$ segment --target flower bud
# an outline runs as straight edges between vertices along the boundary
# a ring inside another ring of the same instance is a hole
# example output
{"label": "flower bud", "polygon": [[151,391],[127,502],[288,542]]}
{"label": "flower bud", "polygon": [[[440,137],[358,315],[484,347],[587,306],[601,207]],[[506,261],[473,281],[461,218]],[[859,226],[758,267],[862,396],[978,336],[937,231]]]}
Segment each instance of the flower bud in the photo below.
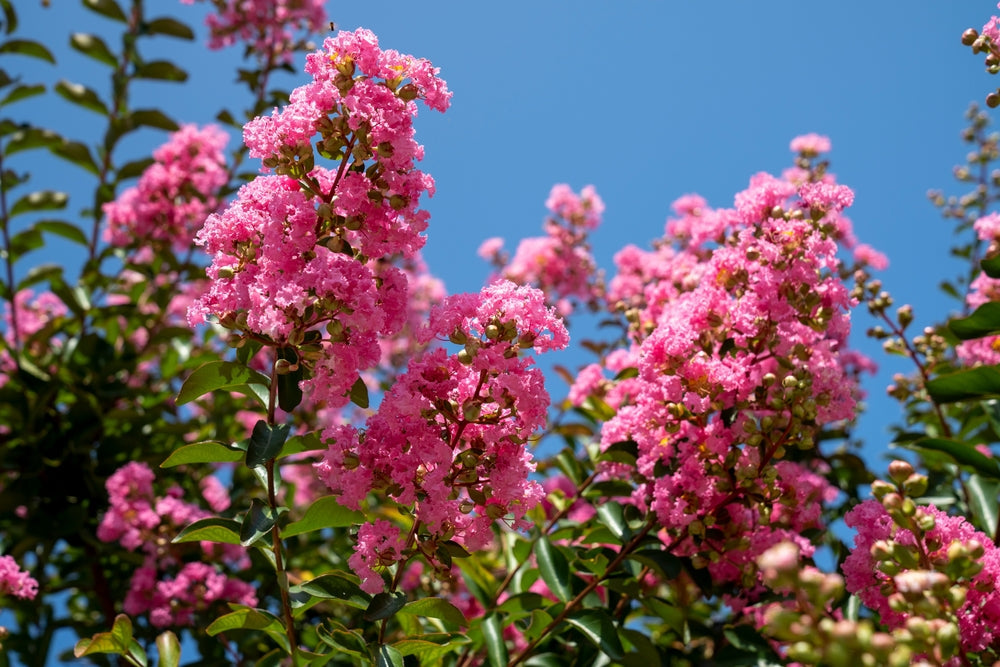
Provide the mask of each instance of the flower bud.
{"label": "flower bud", "polygon": [[889,475],[892,480],[901,485],[910,475],[914,474],[914,470],[912,466],[909,462],[902,460],[894,460],[889,465]]}
{"label": "flower bud", "polygon": [[977,31],[973,28],[969,28],[962,33],[961,40],[962,44],[966,46],[971,46],[976,40],[979,36]]}

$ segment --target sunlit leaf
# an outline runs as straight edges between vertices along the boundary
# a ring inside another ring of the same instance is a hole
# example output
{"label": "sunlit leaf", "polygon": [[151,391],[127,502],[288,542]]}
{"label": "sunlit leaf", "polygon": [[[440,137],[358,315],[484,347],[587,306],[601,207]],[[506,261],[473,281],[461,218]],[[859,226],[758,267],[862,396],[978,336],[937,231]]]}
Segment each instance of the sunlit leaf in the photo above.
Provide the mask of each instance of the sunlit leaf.
{"label": "sunlit leaf", "polygon": [[265,387],[269,386],[269,378],[261,373],[240,364],[224,361],[213,361],[205,364],[194,371],[184,382],[178,394],[177,401],[178,405],[182,405],[213,391],[221,390],[238,391],[242,393],[250,393],[249,385],[259,385]]}
{"label": "sunlit leaf", "polygon": [[371,601],[371,596],[360,589],[360,585],[343,572],[336,571],[320,576],[290,588],[290,592],[303,592],[311,596],[324,599],[333,599],[359,609],[367,609]]}
{"label": "sunlit leaf", "polygon": [[536,544],[536,554],[540,573],[545,583],[553,594],[561,601],[566,602],[572,598],[572,590],[570,584],[570,570],[567,557],[543,535]]}
{"label": "sunlit leaf", "polygon": [[232,462],[240,460],[245,456],[245,452],[241,450],[216,441],[204,441],[182,446],[173,451],[164,462],[160,464],[160,468],[168,468],[187,464]]}
{"label": "sunlit leaf", "polygon": [[241,523],[236,520],[217,517],[209,517],[194,522],[182,530],[172,541],[178,543],[197,541],[205,541],[229,544],[240,544]]}
{"label": "sunlit leaf", "polygon": [[48,210],[56,210],[64,208],[68,201],[68,195],[64,192],[45,190],[30,193],[17,200],[11,208],[9,215],[12,217],[29,212],[36,212]]}
{"label": "sunlit leaf", "polygon": [[325,451],[328,447],[320,438],[318,433],[313,431],[305,434],[290,437],[285,443],[277,458],[282,458],[305,452],[314,451]]}
{"label": "sunlit leaf", "polygon": [[345,527],[359,524],[364,521],[364,516],[361,512],[344,507],[337,502],[338,497],[332,495],[319,498],[311,504],[301,519],[288,525],[282,532],[282,536],[286,538],[326,528]]}
{"label": "sunlit leaf", "polygon": [[624,656],[624,651],[615,626],[609,614],[604,609],[580,609],[572,612],[566,617],[566,621],[578,629],[598,648],[612,660],[621,660]]}
{"label": "sunlit leaf", "polygon": [[75,104],[87,109],[108,116],[108,108],[95,91],[81,84],[70,82],[66,80],[60,80],[54,87],[55,92],[65,99]]}
{"label": "sunlit leaf", "polygon": [[459,609],[449,602],[441,598],[433,598],[429,597],[410,602],[399,610],[399,614],[405,614],[424,617],[437,618],[458,626],[464,626],[468,625],[466,618]]}
{"label": "sunlit leaf", "polygon": [[978,366],[935,378],[927,383],[926,388],[932,399],[938,403],[949,403],[972,399],[991,398],[1000,397],[1000,369],[996,366]]}
{"label": "sunlit leaf", "polygon": [[998,507],[998,494],[1000,494],[1000,481],[993,479],[989,479],[973,474],[965,484],[969,497],[969,507],[973,516],[974,522],[979,528],[987,534],[992,535],[996,533],[1000,519],[1000,507]]}
{"label": "sunlit leaf", "polygon": [[503,637],[503,630],[497,613],[489,613],[482,619],[481,626],[486,646],[489,663],[492,667],[504,667],[508,664],[509,656],[506,644]]}
{"label": "sunlit leaf", "polygon": [[181,650],[180,644],[177,637],[173,632],[168,630],[158,635],[155,642],[158,654],[158,667],[179,667]]}
{"label": "sunlit leaf", "polygon": [[118,65],[118,59],[103,40],[97,35],[85,33],[73,33],[70,38],[70,44],[73,49],[99,62],[115,67]]}
{"label": "sunlit leaf", "polygon": [[402,654],[392,646],[383,644],[378,647],[376,663],[376,667],[404,667],[404,659]]}

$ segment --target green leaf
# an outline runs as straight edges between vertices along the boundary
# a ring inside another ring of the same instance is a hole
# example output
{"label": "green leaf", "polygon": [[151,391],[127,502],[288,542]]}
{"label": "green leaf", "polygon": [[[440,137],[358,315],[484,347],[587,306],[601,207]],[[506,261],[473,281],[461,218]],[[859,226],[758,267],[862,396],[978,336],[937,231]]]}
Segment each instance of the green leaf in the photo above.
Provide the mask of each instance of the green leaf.
{"label": "green leaf", "polygon": [[556,595],[558,599],[564,602],[569,601],[572,597],[572,591],[570,585],[569,563],[565,555],[556,547],[550,541],[545,535],[538,540],[536,547],[536,554],[540,571],[542,578],[552,593]]}
{"label": "green leaf", "polygon": [[68,200],[68,195],[64,192],[45,190],[30,193],[17,200],[12,207],[9,214],[12,217],[29,212],[35,212],[49,210],[57,210],[65,207]]}
{"label": "green leaf", "polygon": [[245,454],[242,450],[217,441],[205,441],[181,446],[173,451],[164,462],[160,464],[160,468],[168,468],[186,464],[234,462],[243,458]]}
{"label": "green leaf", "polygon": [[17,29],[18,22],[17,15],[10,0],[0,0],[0,9],[1,7],[4,15],[4,20],[6,24],[4,30],[5,34],[10,34]]}
{"label": "green leaf", "polygon": [[492,667],[506,667],[509,660],[509,656],[506,644],[503,638],[503,630],[500,624],[499,616],[495,613],[489,613],[482,619],[481,626],[486,646],[489,663]]}
{"label": "green leaf", "polygon": [[1000,397],[1000,369],[996,366],[980,366],[964,370],[934,378],[927,383],[926,388],[932,399],[938,403],[949,403],[972,399]]}
{"label": "green leaf", "polygon": [[365,611],[363,615],[364,620],[371,622],[390,618],[398,612],[406,603],[406,595],[401,592],[390,593],[385,592],[374,595],[368,607]]}
{"label": "green leaf", "polygon": [[159,656],[158,661],[158,667],[179,667],[181,650],[180,644],[177,637],[173,632],[168,630],[158,635],[155,642]]}
{"label": "green leaf", "polygon": [[48,263],[34,266],[28,272],[24,279],[19,282],[15,291],[20,291],[34,284],[48,280],[52,280],[61,278],[63,271],[62,265]]}
{"label": "green leaf", "polygon": [[327,528],[344,527],[355,525],[363,522],[365,518],[361,512],[344,507],[337,502],[338,497],[332,495],[319,498],[311,504],[301,519],[288,525],[281,533],[284,538],[291,537]]}
{"label": "green leaf", "polygon": [[259,385],[266,388],[269,384],[269,378],[261,373],[240,364],[226,361],[214,361],[208,362],[197,369],[185,380],[178,394],[177,405],[183,405],[208,393],[219,390],[238,391],[242,393],[251,393],[250,385]]}
{"label": "green leaf", "polygon": [[417,635],[395,642],[392,646],[398,650],[403,656],[414,656],[420,665],[427,665],[442,664],[444,656],[457,651],[459,647],[469,643],[469,639],[463,635],[452,633],[430,633],[432,634]]}
{"label": "green leaf", "polygon": [[119,181],[140,176],[147,168],[156,161],[150,157],[126,163],[117,170],[116,174]]}
{"label": "green leaf", "polygon": [[70,38],[70,44],[73,49],[90,57],[97,61],[114,67],[118,67],[118,59],[103,40],[97,35],[85,33],[73,33]]}
{"label": "green leaf", "polygon": [[376,667],[404,667],[404,660],[402,654],[392,646],[383,644],[378,647]]}
{"label": "green leaf", "polygon": [[254,427],[246,453],[246,467],[253,468],[264,465],[268,461],[276,458],[288,436],[291,426],[287,424],[269,425],[265,420],[258,420]]}
{"label": "green leaf", "polygon": [[70,223],[59,220],[42,220],[35,223],[34,227],[43,232],[52,233],[84,246],[88,245],[88,239],[81,229]]}
{"label": "green leaf", "polygon": [[251,508],[244,514],[240,535],[240,544],[244,547],[250,547],[263,537],[269,534],[275,524],[276,518],[273,511],[259,499],[255,498],[251,502]]}
{"label": "green leaf", "polygon": [[175,131],[179,129],[179,125],[176,122],[161,111],[154,109],[137,109],[129,114],[129,119],[137,126],[151,127],[168,131]]}
{"label": "green leaf", "polygon": [[194,522],[183,529],[171,542],[180,543],[198,541],[205,541],[229,544],[240,544],[241,523],[236,520],[217,517],[208,517]]}
{"label": "green leaf", "polygon": [[66,80],[60,80],[54,87],[55,92],[65,99],[79,106],[106,116],[109,114],[107,107],[95,91],[81,84],[70,82]]}
{"label": "green leaf", "polygon": [[83,0],[83,5],[87,8],[106,17],[126,23],[127,23],[127,16],[115,0]]}
{"label": "green leaf", "polygon": [[6,53],[23,55],[40,59],[55,65],[56,61],[51,52],[43,44],[30,40],[16,39],[12,39],[0,44],[0,53]]}
{"label": "green leaf", "polygon": [[440,598],[423,598],[406,604],[398,613],[440,619],[448,623],[463,627],[467,626],[468,622],[460,610],[448,601]]}
{"label": "green leaf", "polygon": [[278,403],[280,408],[286,412],[292,412],[302,401],[303,393],[299,383],[303,379],[305,370],[302,366],[298,365],[299,359],[294,349],[289,347],[278,348],[277,358],[285,360],[296,367],[294,371],[277,375],[278,393]]}
{"label": "green leaf", "polygon": [[67,140],[51,148],[52,153],[78,166],[95,175],[99,175],[100,171],[90,152],[89,148],[82,143]]}
{"label": "green leaf", "polygon": [[661,549],[643,549],[632,552],[627,558],[635,560],[659,571],[666,580],[674,580],[680,573],[682,568],[680,559],[676,556]]}
{"label": "green leaf", "polygon": [[630,539],[632,532],[624,518],[624,513],[621,504],[614,501],[610,501],[597,505],[597,514],[599,521],[609,529],[619,541],[625,541]]}
{"label": "green leaf", "polygon": [[367,609],[371,602],[371,596],[361,590],[360,586],[344,572],[334,571],[290,588],[290,592],[295,593],[302,592],[316,598],[337,600],[349,606],[360,609]]}
{"label": "green leaf", "polygon": [[976,450],[973,445],[942,438],[922,438],[912,442],[903,443],[904,447],[916,450],[928,450],[940,452],[947,454],[959,464],[970,467],[980,474],[993,479],[1000,479],[1000,463],[995,459],[988,457]]}
{"label": "green leaf", "polygon": [[217,619],[204,630],[210,637],[221,633],[239,629],[246,630],[256,630],[276,633],[280,635],[284,635],[284,627],[279,619],[266,610],[242,607]]}
{"label": "green leaf", "polygon": [[25,99],[39,95],[44,93],[46,89],[44,85],[40,84],[32,85],[23,84],[15,87],[0,102],[0,106],[6,106]]}
{"label": "green leaf", "polygon": [[143,28],[150,34],[166,35],[186,40],[193,40],[195,35],[192,29],[184,23],[169,17],[161,17],[150,21],[144,24]]}
{"label": "green leaf", "polygon": [[369,406],[369,399],[367,387],[362,378],[359,376],[349,391],[349,398],[354,404],[363,409],[367,409]]}
{"label": "green leaf", "polygon": [[5,155],[9,156],[25,150],[40,148],[51,148],[62,142],[63,138],[57,133],[50,130],[28,126],[20,129],[11,134],[10,138],[5,148]]}
{"label": "green leaf", "polygon": [[9,258],[11,262],[16,262],[23,255],[44,245],[44,240],[42,234],[36,227],[32,226],[17,233],[10,239],[9,254]]}
{"label": "green leaf", "polygon": [[972,314],[964,318],[954,319],[949,323],[949,327],[956,336],[963,340],[970,340],[1000,333],[1000,302],[987,302],[978,307]]}
{"label": "green leaf", "polygon": [[976,524],[982,531],[989,535],[995,534],[1000,520],[1000,508],[998,508],[998,494],[1000,494],[1000,481],[993,479],[987,479],[979,475],[973,474],[965,484],[969,497],[969,506]]}
{"label": "green leaf", "polygon": [[611,617],[602,609],[583,609],[572,612],[566,617],[566,621],[578,629],[598,648],[612,660],[621,660],[624,656],[624,651],[616,629]]}
{"label": "green leaf", "polygon": [[81,657],[98,653],[109,653],[123,655],[131,648],[133,641],[133,628],[130,618],[124,614],[120,614],[114,619],[112,631],[95,634],[91,639],[84,638],[77,643],[74,649],[74,656]]}
{"label": "green leaf", "polygon": [[314,431],[305,434],[292,436],[286,442],[278,456],[279,459],[304,452],[311,451],[325,451],[328,447],[320,438],[318,433]]}
{"label": "green leaf", "polygon": [[188,77],[187,72],[170,62],[161,60],[141,64],[135,68],[134,76],[139,78],[180,82],[186,81]]}
{"label": "green leaf", "polygon": [[982,260],[981,265],[984,272],[991,278],[1000,278],[1000,255],[994,257]]}
{"label": "green leaf", "polygon": [[597,461],[604,462],[612,462],[625,463],[631,465],[635,465],[638,457],[638,444],[633,441],[624,441],[614,443],[609,446],[597,456]]}

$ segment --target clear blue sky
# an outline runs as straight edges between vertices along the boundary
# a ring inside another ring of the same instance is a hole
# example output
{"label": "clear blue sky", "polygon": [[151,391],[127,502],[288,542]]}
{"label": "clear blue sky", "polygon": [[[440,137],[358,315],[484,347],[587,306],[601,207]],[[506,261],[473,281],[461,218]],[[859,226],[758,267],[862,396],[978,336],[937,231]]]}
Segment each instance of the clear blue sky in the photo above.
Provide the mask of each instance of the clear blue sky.
{"label": "clear blue sky", "polygon": [[[788,142],[799,133],[816,132],[831,136],[833,171],[857,193],[850,213],[858,237],[889,254],[891,266],[881,277],[899,303],[914,303],[919,325],[941,319],[955,304],[940,296],[936,285],[959,269],[946,255],[951,230],[925,198],[930,187],[955,191],[950,170],[966,153],[959,136],[966,107],[1000,82],[984,74],[982,62],[958,41],[965,27],[980,27],[997,8],[992,2],[746,1],[687,2],[679,0],[555,0],[366,2],[329,3],[330,17],[342,28],[369,27],[384,46],[433,60],[454,92],[453,107],[443,116],[423,109],[416,128],[427,153],[423,168],[436,178],[438,194],[426,204],[432,215],[425,257],[451,291],[478,290],[489,269],[474,253],[482,239],[500,234],[511,248],[520,237],[539,234],[546,196],[553,183],[594,184],[608,207],[603,227],[594,237],[598,262],[610,271],[612,254],[627,242],[644,245],[662,234],[670,203],[683,193],[698,192],[716,207],[728,206],[756,171],[778,172],[789,164]],[[180,122],[208,123],[223,102],[242,109],[245,94],[231,83],[238,50],[207,54],[201,21],[205,6],[188,7],[172,0],[149,0],[146,8],[183,16],[200,30],[195,44],[158,37],[148,58],[170,56],[191,71],[189,85],[146,83],[136,86],[135,107],[163,107]],[[107,33],[114,25],[66,0],[42,10],[40,0],[16,0],[23,34],[54,46],[60,65],[53,67],[6,55],[2,66],[29,82],[71,79],[107,92],[107,69],[68,50],[68,34],[77,31]],[[893,370],[910,370],[858,335],[857,343],[876,357],[884,372],[868,384],[871,408],[860,428],[875,459],[888,442],[887,428],[901,413],[883,394]],[[96,116],[53,97],[9,110],[83,141],[100,125]],[[83,171],[23,157],[16,167],[36,169],[35,187],[68,189],[72,211],[87,205],[92,182]],[[32,262],[55,261],[78,267],[65,245],[37,251],[19,267],[22,275]],[[149,132],[128,146],[138,155],[163,141],[164,136]],[[854,320],[859,334],[871,323],[861,311]],[[306,81],[301,75],[286,79],[288,89]]]}
{"label": "clear blue sky", "polygon": [[[438,192],[427,204],[432,216],[425,258],[451,291],[477,290],[489,269],[474,254],[481,240],[499,234],[513,247],[520,237],[539,234],[544,202],[552,183],[594,184],[608,207],[603,228],[593,237],[599,263],[610,271],[614,252],[628,242],[644,245],[661,234],[670,203],[684,193],[699,192],[714,206],[728,206],[756,171],[778,172],[789,164],[788,140],[801,133],[816,132],[831,136],[833,171],[857,193],[850,213],[858,237],[889,254],[891,266],[881,277],[899,303],[913,302],[920,325],[939,318],[954,305],[939,295],[936,285],[957,271],[946,255],[951,231],[924,196],[929,188],[952,187],[951,169],[966,153],[959,139],[965,109],[997,83],[958,38],[966,26],[980,27],[996,9],[992,2],[808,3],[791,0],[765,2],[569,1],[471,3],[454,1],[330,3],[328,12],[340,28],[369,27],[385,47],[428,58],[438,65],[454,94],[452,107],[444,116],[424,109],[417,121],[418,140],[427,147],[423,168],[436,178]],[[147,43],[149,58],[169,56],[190,70],[189,84],[145,83],[137,84],[135,106],[164,107],[180,122],[208,123],[223,102],[239,110],[246,97],[232,82],[238,49],[206,54],[201,19],[207,7],[157,0],[146,7],[183,16],[201,31],[195,44],[160,37]],[[108,69],[65,48],[71,31],[106,33],[113,24],[67,1],[42,10],[40,0],[17,2],[24,34],[55,45],[59,67],[39,66],[25,58],[8,58],[10,70],[22,67],[27,81],[77,80],[106,92]],[[873,447],[884,447],[886,427],[899,413],[882,395],[892,369],[904,369],[858,336],[858,344],[872,351],[885,371],[869,387],[872,410],[861,425]],[[100,119],[52,96],[32,111],[38,121],[82,140]],[[36,187],[62,187],[77,195],[70,208],[86,206],[91,182],[83,171],[69,167],[36,175]],[[136,138],[129,148],[138,155],[164,139],[151,132]],[[59,248],[36,252],[34,261],[73,261]],[[859,332],[871,324],[861,312],[855,320]],[[289,89],[306,81],[302,75],[285,79]]]}
{"label": "clear blue sky", "polygon": [[[433,60],[454,92],[453,106],[444,116],[423,109],[417,123],[418,139],[427,147],[423,168],[436,178],[438,194],[426,204],[432,215],[425,257],[451,291],[477,290],[489,269],[474,253],[482,239],[499,234],[512,247],[520,237],[539,234],[545,199],[553,183],[594,184],[608,207],[603,227],[594,237],[598,262],[610,271],[613,252],[628,242],[644,245],[662,234],[670,203],[684,193],[699,192],[714,206],[728,206],[756,171],[778,172],[789,164],[788,140],[801,133],[816,132],[831,136],[833,171],[857,193],[850,214],[858,237],[889,254],[891,266],[881,277],[898,302],[915,304],[918,325],[938,320],[955,305],[938,294],[937,284],[958,270],[946,255],[951,230],[925,198],[928,188],[954,189],[950,170],[966,153],[958,137],[967,105],[998,84],[958,38],[967,26],[980,27],[997,8],[990,2],[917,1],[904,3],[717,0],[713,2],[556,0],[491,3],[428,0],[420,3],[377,1],[329,4],[329,13],[340,28],[369,27],[384,46]],[[183,16],[200,30],[196,44],[161,38],[147,43],[150,58],[169,56],[190,70],[189,84],[144,83],[136,86],[135,107],[163,107],[180,122],[208,123],[223,102],[242,109],[245,94],[231,83],[238,49],[207,54],[201,20],[207,7],[157,0],[146,8]],[[24,34],[57,46],[58,68],[8,56],[5,66],[30,81],[80,80],[106,92],[108,69],[66,49],[70,31],[106,32],[115,26],[72,3],[58,0],[42,10],[40,0],[17,0]],[[874,448],[885,447],[887,426],[900,415],[895,403],[882,398],[892,370],[909,368],[884,357],[878,347],[857,336],[858,345],[874,354],[885,372],[868,385],[872,409],[862,422],[862,433]],[[99,119],[52,96],[30,110],[35,120],[82,140]],[[76,195],[70,210],[86,206],[92,181],[81,170],[55,168],[49,161],[35,180],[36,187],[63,187]],[[59,247],[35,252],[35,261],[75,262]],[[139,155],[164,139],[150,132],[129,145]],[[871,323],[861,311],[855,319],[859,334]],[[289,89],[307,80],[301,75],[285,79]]]}

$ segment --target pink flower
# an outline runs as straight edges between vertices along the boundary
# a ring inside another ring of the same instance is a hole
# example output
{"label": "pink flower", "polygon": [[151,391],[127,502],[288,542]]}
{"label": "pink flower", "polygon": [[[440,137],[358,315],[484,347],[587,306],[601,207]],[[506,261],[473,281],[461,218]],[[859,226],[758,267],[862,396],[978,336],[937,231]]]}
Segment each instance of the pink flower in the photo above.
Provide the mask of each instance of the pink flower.
{"label": "pink flower", "polygon": [[359,528],[355,551],[349,559],[349,565],[361,579],[361,589],[372,594],[384,591],[384,583],[379,573],[402,558],[402,552],[405,544],[398,527],[383,519],[378,519],[373,523],[363,523]]}
{"label": "pink flower", "polygon": [[32,600],[36,597],[38,589],[38,582],[25,571],[21,570],[12,556],[0,556],[0,595],[11,595],[18,598]]}
{"label": "pink flower", "polygon": [[831,149],[831,143],[829,138],[825,136],[812,133],[798,136],[793,139],[790,144],[790,149],[796,153],[801,153],[809,157],[815,157],[820,154],[829,152]]}

